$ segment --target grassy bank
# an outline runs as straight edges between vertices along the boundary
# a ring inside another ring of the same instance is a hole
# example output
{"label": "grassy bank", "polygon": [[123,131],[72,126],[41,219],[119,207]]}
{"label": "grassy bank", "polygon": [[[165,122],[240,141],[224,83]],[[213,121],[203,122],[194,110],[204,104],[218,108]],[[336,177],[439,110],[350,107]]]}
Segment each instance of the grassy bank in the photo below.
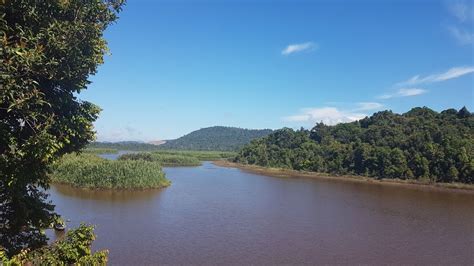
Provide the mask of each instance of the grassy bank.
{"label": "grassy bank", "polygon": [[218,166],[238,168],[249,172],[264,175],[285,178],[317,178],[322,179],[355,182],[363,182],[373,184],[380,184],[402,186],[425,189],[444,190],[453,190],[470,193],[474,193],[474,185],[459,183],[433,183],[414,180],[390,179],[376,179],[364,176],[348,175],[334,175],[323,173],[312,172],[292,170],[288,169],[263,167],[254,165],[249,165],[236,163],[224,160],[213,161],[213,163]]}
{"label": "grassy bank", "polygon": [[201,164],[200,160],[196,157],[172,154],[148,153],[133,153],[129,154],[125,154],[120,156],[118,160],[123,161],[135,161],[139,160],[158,163],[163,166],[197,166]]}
{"label": "grassy bank", "polygon": [[237,153],[233,152],[211,151],[195,151],[175,150],[158,150],[160,151],[155,151],[151,153],[163,155],[177,155],[194,157],[201,161],[209,161],[227,159],[235,157]]}
{"label": "grassy bank", "polygon": [[167,150],[160,150],[162,151],[146,152],[130,154],[125,154],[119,157],[119,160],[141,160],[160,163],[163,166],[196,166],[201,165],[201,161],[207,161],[222,160],[230,158],[236,154],[232,152],[208,151],[189,151]]}
{"label": "grassy bank", "polygon": [[80,155],[70,154],[64,156],[60,161],[53,165],[51,175],[51,182],[69,184],[77,187],[97,189],[141,189],[165,187],[170,185],[170,181],[166,179],[161,167],[160,163],[140,160],[115,161],[103,159],[91,154],[82,154]]}
{"label": "grassy bank", "polygon": [[87,148],[81,151],[84,153],[89,154],[114,154],[118,153],[118,151],[117,149],[107,148]]}

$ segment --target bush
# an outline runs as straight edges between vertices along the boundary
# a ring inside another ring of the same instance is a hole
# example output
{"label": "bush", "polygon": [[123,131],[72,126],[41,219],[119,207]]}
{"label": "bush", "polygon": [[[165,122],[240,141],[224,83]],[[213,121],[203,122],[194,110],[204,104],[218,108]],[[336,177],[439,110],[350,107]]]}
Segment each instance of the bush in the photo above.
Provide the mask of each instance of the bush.
{"label": "bush", "polygon": [[95,238],[93,231],[93,227],[82,224],[76,229],[67,232],[65,238],[47,246],[32,251],[24,250],[11,258],[7,258],[4,251],[0,251],[0,262],[4,265],[70,265],[74,264],[83,265],[106,265],[108,252],[107,250],[92,253],[90,247]]}

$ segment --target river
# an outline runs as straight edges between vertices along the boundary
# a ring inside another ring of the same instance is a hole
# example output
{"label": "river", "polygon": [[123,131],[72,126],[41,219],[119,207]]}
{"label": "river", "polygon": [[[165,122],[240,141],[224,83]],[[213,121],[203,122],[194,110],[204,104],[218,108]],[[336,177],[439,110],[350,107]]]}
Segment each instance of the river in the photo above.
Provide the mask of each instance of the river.
{"label": "river", "polygon": [[418,264],[473,265],[473,249],[474,194],[440,191],[373,184],[297,178],[277,178],[253,174],[238,169],[219,167],[207,162],[199,167],[164,168],[167,176],[173,183],[170,187],[158,190],[136,191],[90,191],[55,185],[49,190],[57,211],[70,221],[67,227],[74,227],[83,222],[96,225],[97,238],[93,245],[93,250],[108,249],[110,265],[187,264],[294,264],[298,263],[339,264]]}

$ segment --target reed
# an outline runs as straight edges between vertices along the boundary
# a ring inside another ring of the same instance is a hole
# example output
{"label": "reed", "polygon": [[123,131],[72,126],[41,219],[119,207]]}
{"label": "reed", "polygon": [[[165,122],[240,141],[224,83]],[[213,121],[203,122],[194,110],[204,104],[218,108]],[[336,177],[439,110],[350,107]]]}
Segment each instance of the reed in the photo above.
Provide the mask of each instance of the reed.
{"label": "reed", "polygon": [[78,155],[72,154],[64,156],[60,161],[53,165],[50,176],[52,182],[69,184],[74,186],[86,188],[111,189],[140,189],[165,187],[170,185],[170,181],[166,179],[161,167],[161,163],[142,160],[135,160],[115,161],[103,159],[95,155],[89,154],[82,154]]}
{"label": "reed", "polygon": [[157,151],[154,151],[151,153],[158,154],[176,155],[189,156],[194,157],[201,161],[210,161],[227,159],[235,157],[238,154],[234,152],[212,151],[202,151],[182,150],[161,150]]}
{"label": "reed", "polygon": [[119,157],[119,161],[128,161],[133,160],[131,161],[141,160],[151,162],[155,162],[160,164],[163,166],[197,166],[201,164],[200,160],[196,157],[183,155],[173,154],[149,153],[135,153],[133,154],[125,154]]}
{"label": "reed", "polygon": [[107,148],[87,148],[82,150],[83,153],[92,154],[113,154],[118,153],[118,151],[117,149]]}

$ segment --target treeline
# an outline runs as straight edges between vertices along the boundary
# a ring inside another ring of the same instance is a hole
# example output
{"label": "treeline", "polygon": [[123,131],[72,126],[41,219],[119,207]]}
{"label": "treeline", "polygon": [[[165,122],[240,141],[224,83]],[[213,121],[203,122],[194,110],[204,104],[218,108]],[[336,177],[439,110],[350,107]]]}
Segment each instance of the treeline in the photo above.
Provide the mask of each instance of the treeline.
{"label": "treeline", "polygon": [[258,138],[265,136],[271,133],[273,131],[269,129],[256,130],[258,129],[246,129],[233,127],[216,126],[212,127],[204,128],[192,132],[184,136],[174,140],[169,140],[165,143],[157,147],[164,149],[191,150],[208,151],[235,151],[241,148],[252,140]]}
{"label": "treeline", "polygon": [[310,130],[301,129],[296,131],[286,128],[274,132],[266,137],[255,140],[240,150],[234,161],[241,163],[272,167],[337,174],[345,174],[360,175],[377,178],[388,178],[413,179],[434,182],[451,182],[474,183],[474,116],[465,107],[459,110],[449,109],[438,113],[426,107],[421,108],[417,107],[404,114],[396,114],[390,111],[382,111],[358,121],[330,126],[319,123]]}
{"label": "treeline", "polygon": [[133,141],[122,141],[120,142],[93,142],[88,145],[86,150],[103,149],[123,150],[132,151],[150,151],[157,150],[159,146],[152,144],[143,142]]}

